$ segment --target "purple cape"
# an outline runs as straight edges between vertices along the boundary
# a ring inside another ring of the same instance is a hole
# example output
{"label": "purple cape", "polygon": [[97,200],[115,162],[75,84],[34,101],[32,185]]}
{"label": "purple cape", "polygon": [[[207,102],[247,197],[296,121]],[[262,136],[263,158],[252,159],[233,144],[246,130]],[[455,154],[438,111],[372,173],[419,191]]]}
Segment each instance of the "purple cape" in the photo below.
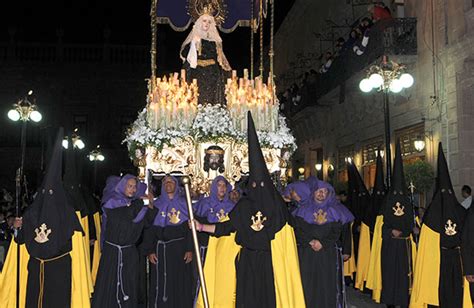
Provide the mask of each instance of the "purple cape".
{"label": "purple cape", "polygon": [[170,178],[176,183],[176,188],[172,199],[170,199],[165,191],[164,179],[161,188],[161,194],[159,198],[154,201],[154,206],[159,210],[154,220],[153,225],[161,227],[174,226],[180,225],[188,220],[189,216],[185,198],[181,195],[177,180],[174,176]]}
{"label": "purple cape", "polygon": [[302,200],[298,202],[300,206],[301,205],[302,205],[310,200],[311,196],[311,191],[309,186],[307,182],[301,181],[299,181],[288,184],[283,193],[284,197],[290,197],[291,195],[291,190],[294,190],[298,195],[301,199]]}
{"label": "purple cape", "polygon": [[317,184],[313,190],[311,196],[313,196],[316,191],[321,188],[328,188],[328,196],[322,203],[316,202],[313,197],[303,206],[295,210],[292,214],[295,216],[303,218],[307,223],[321,225],[332,222],[339,222],[342,224],[346,224],[354,220],[354,217],[347,208],[344,207],[336,198],[334,188],[329,183],[318,180]]}
{"label": "purple cape", "polygon": [[[229,199],[229,194],[233,188],[223,176],[219,176],[214,179],[212,183],[209,197],[204,198],[197,203],[195,212],[197,216],[202,217],[206,217],[210,223],[217,223],[227,216],[229,212],[233,209],[235,203]],[[217,196],[217,183],[222,180],[226,182],[227,190],[223,200],[219,200]]]}
{"label": "purple cape", "polygon": [[108,201],[113,194],[116,186],[120,181],[121,178],[118,176],[112,175],[107,178],[105,187],[102,194],[101,204],[103,205],[104,204]]}

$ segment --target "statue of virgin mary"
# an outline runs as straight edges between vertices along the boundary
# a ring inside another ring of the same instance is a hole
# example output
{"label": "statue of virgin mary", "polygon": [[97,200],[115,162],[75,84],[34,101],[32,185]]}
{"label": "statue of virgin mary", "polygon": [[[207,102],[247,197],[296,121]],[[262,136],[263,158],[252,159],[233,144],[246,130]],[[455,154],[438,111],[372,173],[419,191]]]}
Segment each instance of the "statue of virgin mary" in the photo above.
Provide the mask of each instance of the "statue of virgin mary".
{"label": "statue of virgin mary", "polygon": [[198,103],[202,105],[211,104],[213,105],[218,104],[225,105],[226,101],[225,96],[225,86],[227,78],[230,78],[231,67],[223,51],[222,40],[218,32],[215,19],[213,16],[211,6],[206,6],[203,11],[195,22],[191,31],[181,46],[180,56],[183,61],[183,67],[186,71],[186,80],[196,79],[198,84],[199,94]]}

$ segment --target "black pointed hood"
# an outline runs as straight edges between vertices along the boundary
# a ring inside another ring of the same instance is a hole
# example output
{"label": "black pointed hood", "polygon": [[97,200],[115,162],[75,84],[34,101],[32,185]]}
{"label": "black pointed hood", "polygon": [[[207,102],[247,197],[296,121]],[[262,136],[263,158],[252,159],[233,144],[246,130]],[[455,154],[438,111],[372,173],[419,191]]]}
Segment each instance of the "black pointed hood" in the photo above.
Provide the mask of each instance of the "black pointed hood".
{"label": "black pointed hood", "polygon": [[383,166],[382,157],[379,155],[377,155],[376,163],[376,167],[375,180],[373,188],[373,194],[385,195],[386,190],[384,178]]}
{"label": "black pointed hood", "polygon": [[412,231],[414,223],[414,214],[413,207],[411,203],[406,185],[403,169],[403,163],[401,149],[399,140],[397,140],[394,163],[393,165],[392,184],[387,195],[386,201],[382,210],[384,218],[384,224],[390,229],[394,229],[402,231],[402,236],[408,236]]}
{"label": "black pointed hood", "polygon": [[440,233],[440,238],[441,246],[449,248],[458,247],[461,243],[461,232],[463,225],[466,211],[457,200],[453,188],[450,177],[447,163],[441,143],[439,143],[437,167],[437,186],[432,200],[424,216],[424,224],[436,232]]}
{"label": "black pointed hood", "polygon": [[261,148],[257,133],[252,116],[250,112],[248,112],[248,142],[249,164],[249,181],[262,182],[268,182],[272,183]]}
{"label": "black pointed hood", "polygon": [[354,171],[354,167],[351,163],[347,163],[348,186],[347,205],[348,208],[355,217],[357,217],[358,209],[357,187],[355,177]]}
{"label": "black pointed hood", "polygon": [[376,218],[380,213],[381,207],[385,200],[386,195],[386,191],[384,181],[383,166],[382,159],[380,155],[378,155],[376,161],[376,168],[374,184],[373,189],[371,196],[371,207],[370,205],[371,211],[367,215],[367,220],[369,228],[373,233],[375,225]]}
{"label": "black pointed hood", "polygon": [[40,189],[34,201],[28,208],[23,217],[23,234],[28,251],[31,256],[43,259],[51,258],[67,252],[71,250],[71,239],[74,231],[82,231],[73,208],[67,201],[66,195],[61,178],[62,174],[62,149],[63,129],[61,128],[58,132],[49,164]]}
{"label": "black pointed hood", "polygon": [[77,171],[76,157],[74,148],[71,143],[68,148],[65,152],[65,170],[63,178],[65,190],[66,190],[68,199],[73,206],[75,210],[81,212],[81,217],[85,217],[88,213],[87,209],[86,204],[82,195],[82,192],[80,188],[80,181],[78,176]]}
{"label": "black pointed hood", "polygon": [[390,193],[408,195],[408,190],[405,179],[404,172],[402,155],[401,150],[400,142],[401,141],[397,140],[394,160],[390,191]]}
{"label": "black pointed hood", "polygon": [[[285,224],[288,218],[288,212],[286,205],[281,196],[277,191],[272,181],[264,159],[252,117],[250,111],[248,114],[248,144],[249,166],[250,170],[246,196],[241,198],[229,215],[233,224],[238,230],[239,237],[238,242],[244,241],[246,247],[260,249],[270,241],[275,235]],[[252,227],[261,213],[261,219],[265,219],[261,230],[257,231]]]}
{"label": "black pointed hood", "polygon": [[353,163],[353,171],[356,184],[357,195],[358,203],[357,201],[358,207],[358,214],[360,218],[358,220],[364,222],[368,227],[370,224],[368,215],[371,213],[371,208],[370,195],[368,190],[356,166]]}

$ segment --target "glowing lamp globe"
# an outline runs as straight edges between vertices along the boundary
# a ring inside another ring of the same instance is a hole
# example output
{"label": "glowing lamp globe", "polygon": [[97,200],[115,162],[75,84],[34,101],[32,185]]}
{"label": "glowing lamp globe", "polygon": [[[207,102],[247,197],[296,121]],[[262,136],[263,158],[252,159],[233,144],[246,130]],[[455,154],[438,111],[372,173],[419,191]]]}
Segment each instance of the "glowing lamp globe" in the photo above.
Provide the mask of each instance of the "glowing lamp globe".
{"label": "glowing lamp globe", "polygon": [[40,122],[42,120],[42,116],[40,112],[36,110],[32,111],[30,115],[30,119],[35,122]]}
{"label": "glowing lamp globe", "polygon": [[76,139],[74,142],[74,146],[75,146],[79,149],[83,149],[85,146],[84,142],[80,139]]}
{"label": "glowing lamp globe", "polygon": [[402,82],[398,79],[394,79],[390,84],[389,88],[391,92],[396,93],[398,93],[402,91],[403,87]]}
{"label": "glowing lamp globe", "polygon": [[8,118],[13,121],[18,121],[20,118],[20,114],[17,110],[13,109],[8,112]]}
{"label": "glowing lamp globe", "polygon": [[399,79],[401,83],[404,88],[409,88],[413,85],[414,81],[414,78],[410,75],[411,74],[405,73],[401,75]]}
{"label": "glowing lamp globe", "polygon": [[377,73],[373,73],[375,74],[370,75],[369,80],[373,88],[379,88],[383,85],[384,81],[383,77],[379,74]]}
{"label": "glowing lamp globe", "polygon": [[359,84],[359,87],[362,92],[367,93],[371,91],[373,87],[372,84],[370,80],[366,78],[363,78]]}

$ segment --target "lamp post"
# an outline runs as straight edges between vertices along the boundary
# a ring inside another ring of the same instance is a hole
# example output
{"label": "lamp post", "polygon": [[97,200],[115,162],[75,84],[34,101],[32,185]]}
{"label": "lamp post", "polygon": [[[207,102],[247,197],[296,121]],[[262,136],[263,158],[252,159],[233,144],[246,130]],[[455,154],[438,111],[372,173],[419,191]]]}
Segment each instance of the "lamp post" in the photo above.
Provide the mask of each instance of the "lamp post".
{"label": "lamp post", "polygon": [[[20,203],[22,182],[24,175],[24,165],[26,149],[26,134],[27,124],[30,120],[34,122],[40,122],[42,118],[41,114],[37,109],[35,102],[35,98],[32,96],[33,92],[31,89],[26,96],[18,101],[8,113],[8,118],[13,121],[22,121],[20,143],[21,152],[20,159],[20,166],[16,174],[16,217],[20,217]],[[16,307],[19,308],[20,269],[20,246],[17,244],[17,263],[16,296]]]}
{"label": "lamp post", "polygon": [[100,162],[105,160],[105,157],[100,150],[100,145],[97,145],[97,147],[89,153],[88,157],[90,161],[94,163],[93,185],[95,191],[96,186],[97,168],[97,162]]}
{"label": "lamp post", "polygon": [[[78,133],[78,128],[75,128],[73,132],[70,137],[71,141],[73,147],[78,149],[80,150],[84,149],[85,145],[85,144],[81,138]],[[65,136],[62,142],[62,146],[66,149],[68,148],[69,144],[69,137]]]}
{"label": "lamp post", "polygon": [[406,67],[393,61],[389,61],[387,56],[384,56],[381,64],[371,66],[367,72],[367,78],[362,79],[359,84],[360,90],[365,93],[371,92],[373,88],[383,93],[384,112],[385,134],[385,147],[386,169],[386,181],[387,187],[390,187],[391,177],[391,138],[390,121],[389,98],[389,92],[398,93],[405,88],[409,88],[413,85],[414,81],[413,77],[409,74],[405,72]]}

